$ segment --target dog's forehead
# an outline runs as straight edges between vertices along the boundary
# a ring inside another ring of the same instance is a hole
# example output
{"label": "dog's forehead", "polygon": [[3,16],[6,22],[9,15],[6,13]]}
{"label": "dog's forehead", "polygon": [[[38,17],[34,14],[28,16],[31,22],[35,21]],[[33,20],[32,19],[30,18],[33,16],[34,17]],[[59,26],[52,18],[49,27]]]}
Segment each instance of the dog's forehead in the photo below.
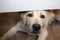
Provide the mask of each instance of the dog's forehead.
{"label": "dog's forehead", "polygon": [[33,11],[29,11],[25,13],[25,16],[29,14],[33,14],[33,15],[38,17],[39,16],[43,15],[46,16],[53,16],[53,11],[49,11],[43,10],[36,10],[38,11],[35,10]]}
{"label": "dog's forehead", "polygon": [[31,11],[26,14],[29,14],[31,13],[37,15],[41,15],[41,14],[45,15],[49,12],[45,11]]}

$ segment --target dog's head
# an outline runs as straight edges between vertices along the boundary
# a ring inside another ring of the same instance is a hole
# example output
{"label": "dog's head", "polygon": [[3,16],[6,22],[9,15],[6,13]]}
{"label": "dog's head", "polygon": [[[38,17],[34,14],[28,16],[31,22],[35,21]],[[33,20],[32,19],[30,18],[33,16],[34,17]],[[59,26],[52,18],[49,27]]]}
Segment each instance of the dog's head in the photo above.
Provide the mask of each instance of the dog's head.
{"label": "dog's head", "polygon": [[22,22],[24,26],[23,28],[25,28],[23,30],[28,33],[37,34],[39,34],[42,29],[47,29],[48,24],[50,20],[54,18],[54,13],[51,11],[28,11],[30,12],[22,13],[21,12],[20,16],[22,20],[19,20]]}

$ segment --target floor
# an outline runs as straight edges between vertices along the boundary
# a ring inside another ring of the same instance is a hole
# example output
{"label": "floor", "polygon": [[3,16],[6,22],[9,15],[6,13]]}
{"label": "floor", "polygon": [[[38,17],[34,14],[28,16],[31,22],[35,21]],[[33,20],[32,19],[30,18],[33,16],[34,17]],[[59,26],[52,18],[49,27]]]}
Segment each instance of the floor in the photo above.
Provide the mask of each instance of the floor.
{"label": "floor", "polygon": [[[2,14],[0,14],[0,37],[5,33],[13,26],[16,24],[19,19],[19,15],[16,13],[8,13],[10,14],[6,13],[7,14],[4,13]],[[47,38],[47,40],[60,40],[60,24],[56,24],[56,25],[49,26],[48,29],[48,34],[49,34]],[[6,40],[36,40],[36,36],[32,36],[25,34],[27,33],[17,32],[16,34]]]}

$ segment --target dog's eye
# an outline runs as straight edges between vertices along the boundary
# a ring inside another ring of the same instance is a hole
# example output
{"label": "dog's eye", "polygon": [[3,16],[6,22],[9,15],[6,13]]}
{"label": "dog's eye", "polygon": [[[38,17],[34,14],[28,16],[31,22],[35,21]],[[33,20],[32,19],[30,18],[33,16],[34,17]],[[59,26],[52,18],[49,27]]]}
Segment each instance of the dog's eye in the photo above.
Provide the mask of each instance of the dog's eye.
{"label": "dog's eye", "polygon": [[45,16],[43,15],[41,15],[40,18],[45,18]]}
{"label": "dog's eye", "polygon": [[34,15],[32,14],[28,14],[29,17],[32,17]]}

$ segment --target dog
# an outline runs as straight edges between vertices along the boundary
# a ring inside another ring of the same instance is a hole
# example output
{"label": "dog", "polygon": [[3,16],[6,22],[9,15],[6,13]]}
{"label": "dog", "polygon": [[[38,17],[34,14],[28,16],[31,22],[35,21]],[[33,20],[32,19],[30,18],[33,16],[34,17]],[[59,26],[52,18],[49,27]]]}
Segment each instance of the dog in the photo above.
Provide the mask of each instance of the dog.
{"label": "dog", "polygon": [[38,35],[38,39],[36,40],[46,40],[46,39],[48,35],[48,33],[47,28],[49,23],[54,17],[54,13],[52,11],[42,10],[36,10],[32,11],[28,11],[24,13],[22,13],[24,12],[20,13],[20,20],[16,23],[17,24],[13,26],[7,33],[2,36],[0,40],[5,40],[13,35],[18,31],[20,31],[28,33],[30,35]]}

